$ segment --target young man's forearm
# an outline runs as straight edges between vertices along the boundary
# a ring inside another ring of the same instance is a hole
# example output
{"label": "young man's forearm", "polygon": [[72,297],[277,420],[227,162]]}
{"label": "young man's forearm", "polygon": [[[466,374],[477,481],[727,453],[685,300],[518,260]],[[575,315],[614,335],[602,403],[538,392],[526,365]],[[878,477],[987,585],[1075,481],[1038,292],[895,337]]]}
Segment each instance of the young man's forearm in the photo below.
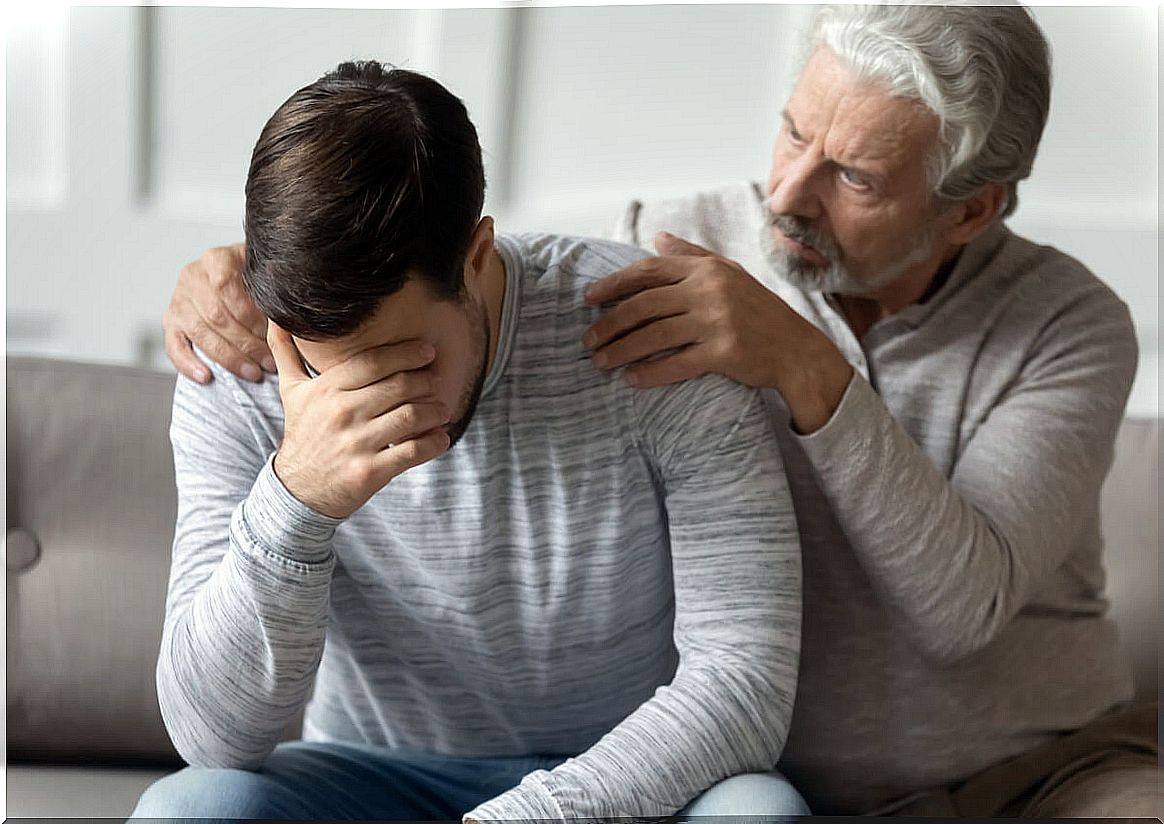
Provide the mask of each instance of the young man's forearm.
{"label": "young man's forearm", "polygon": [[[176,748],[188,763],[210,767],[258,768],[282,736],[287,725],[306,703],[322,651],[334,557],[331,547],[333,526],[294,507],[267,465],[250,495],[233,514],[227,546],[219,559],[205,551],[204,561],[191,556],[179,561],[184,571],[181,594],[172,592],[158,667],[158,688],[163,717]],[[198,532],[193,524],[179,522],[178,536]]]}
{"label": "young man's forearm", "polygon": [[158,694],[164,721],[178,751],[189,763],[206,766],[257,767],[283,735],[286,725],[305,704],[322,649],[334,559],[332,541],[337,521],[315,513],[291,496],[273,473],[271,460],[276,434],[260,435],[236,396],[236,380],[218,366],[215,381],[206,387],[178,378],[171,425],[178,507],[163,640],[157,667]]}

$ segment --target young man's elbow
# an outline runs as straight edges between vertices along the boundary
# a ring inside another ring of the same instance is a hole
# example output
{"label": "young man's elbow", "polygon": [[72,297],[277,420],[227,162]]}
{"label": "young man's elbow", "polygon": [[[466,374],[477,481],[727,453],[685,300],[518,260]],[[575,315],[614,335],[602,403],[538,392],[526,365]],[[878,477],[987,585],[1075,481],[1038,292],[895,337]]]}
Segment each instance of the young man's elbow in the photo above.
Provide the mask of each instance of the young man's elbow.
{"label": "young man's elbow", "polygon": [[760,656],[735,656],[730,660],[713,663],[707,671],[714,700],[724,711],[724,732],[729,733],[735,727],[734,737],[751,742],[751,754],[747,768],[752,769],[771,769],[780,755],[790,726],[797,681],[796,657],[791,655],[770,655]]}
{"label": "young man's elbow", "polygon": [[180,758],[189,766],[210,769],[234,769],[254,771],[262,767],[275,745],[247,748],[238,746],[243,740],[243,732],[236,728],[216,730],[205,714],[189,703],[168,677],[169,672],[159,664],[157,679],[159,705],[163,722],[172,743]]}
{"label": "young man's elbow", "polygon": [[249,751],[236,746],[240,732],[235,729],[233,736],[237,741],[232,745],[222,734],[203,723],[180,723],[168,718],[163,710],[163,719],[172,743],[180,758],[189,766],[206,769],[223,769],[255,771],[262,767],[273,749],[271,746]]}

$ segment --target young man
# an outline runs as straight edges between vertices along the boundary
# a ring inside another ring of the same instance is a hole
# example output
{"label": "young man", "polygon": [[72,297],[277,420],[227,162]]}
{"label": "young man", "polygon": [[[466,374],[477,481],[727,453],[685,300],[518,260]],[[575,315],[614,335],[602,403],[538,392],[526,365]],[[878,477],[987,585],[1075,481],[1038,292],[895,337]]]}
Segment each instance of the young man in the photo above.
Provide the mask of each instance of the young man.
{"label": "young man", "polygon": [[[369,63],[348,63],[292,96],[267,123],[256,145],[246,186],[246,291],[268,316],[279,381],[250,385],[219,369],[210,388],[179,378],[171,424],[180,504],[157,687],[167,728],[190,768],[157,783],[142,798],[135,817],[443,819],[552,819],[689,814],[804,814],[808,809],[773,768],[782,750],[795,693],[800,619],[800,563],[795,518],[771,426],[760,395],[720,376],[641,393],[591,364],[579,338],[598,313],[583,300],[587,285],[645,255],[632,247],[549,236],[495,237],[491,218],[481,218],[484,180],[477,136],[460,101],[430,78]],[[275,745],[314,687],[300,743]]]}

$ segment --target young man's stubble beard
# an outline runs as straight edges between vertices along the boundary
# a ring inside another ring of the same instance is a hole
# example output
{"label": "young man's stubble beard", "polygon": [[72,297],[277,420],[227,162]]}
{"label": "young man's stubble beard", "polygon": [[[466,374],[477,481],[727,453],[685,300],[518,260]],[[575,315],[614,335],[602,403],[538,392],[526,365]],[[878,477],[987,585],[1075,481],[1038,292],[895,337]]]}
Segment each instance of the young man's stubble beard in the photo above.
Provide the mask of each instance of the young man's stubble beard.
{"label": "young man's stubble beard", "polygon": [[479,357],[473,376],[465,385],[457,406],[464,410],[460,416],[449,424],[447,428],[451,449],[455,446],[470,424],[480,398],[486,377],[486,366],[490,343],[490,339],[485,306],[479,301],[466,297],[466,309],[470,324],[470,335],[478,342]]}

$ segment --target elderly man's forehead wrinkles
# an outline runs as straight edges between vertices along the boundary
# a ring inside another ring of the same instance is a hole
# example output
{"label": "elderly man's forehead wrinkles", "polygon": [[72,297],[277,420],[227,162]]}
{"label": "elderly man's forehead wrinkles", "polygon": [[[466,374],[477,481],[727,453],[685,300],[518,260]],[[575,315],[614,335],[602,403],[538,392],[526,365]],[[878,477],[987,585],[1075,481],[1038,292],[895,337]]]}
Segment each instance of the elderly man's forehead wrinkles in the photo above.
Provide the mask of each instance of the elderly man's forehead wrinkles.
{"label": "elderly man's forehead wrinkles", "polygon": [[787,111],[800,133],[807,139],[823,141],[822,150],[826,157],[842,165],[863,169],[886,177],[896,177],[903,169],[920,168],[937,138],[938,124],[936,116],[918,102],[891,96],[876,83],[861,79],[828,49],[822,47],[810,58],[789,100]]}
{"label": "elderly man's forehead wrinkles", "polygon": [[883,174],[889,175],[922,164],[937,137],[937,117],[912,101],[889,97],[865,85],[853,90],[844,97],[838,106],[833,128],[826,143],[825,152],[838,162],[864,166],[875,166]]}

